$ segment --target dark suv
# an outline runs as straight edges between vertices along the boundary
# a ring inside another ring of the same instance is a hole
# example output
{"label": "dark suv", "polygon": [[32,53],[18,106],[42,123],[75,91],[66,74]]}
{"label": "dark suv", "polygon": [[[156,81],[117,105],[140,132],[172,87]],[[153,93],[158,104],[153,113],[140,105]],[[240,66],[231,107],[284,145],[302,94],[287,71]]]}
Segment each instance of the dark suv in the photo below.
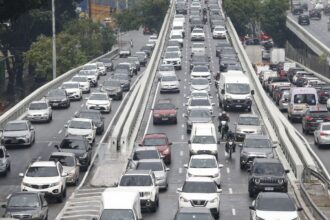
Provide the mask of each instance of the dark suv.
{"label": "dark suv", "polygon": [[256,196],[260,192],[264,191],[279,192],[287,192],[288,188],[287,189],[288,182],[286,174],[290,171],[284,169],[282,164],[278,159],[264,158],[256,158],[251,166],[248,185],[249,196],[252,197]]}
{"label": "dark suv", "polygon": [[291,10],[293,15],[299,15],[303,13],[304,9],[302,6],[303,5],[298,4],[294,4],[296,5],[293,5]]}
{"label": "dark suv", "polygon": [[310,19],[308,15],[299,15],[298,19],[298,23],[301,25],[309,25],[310,23]]}
{"label": "dark suv", "polygon": [[321,13],[321,11],[316,9],[313,9],[309,11],[309,15],[310,19],[314,18],[318,20],[320,20],[322,16]]}

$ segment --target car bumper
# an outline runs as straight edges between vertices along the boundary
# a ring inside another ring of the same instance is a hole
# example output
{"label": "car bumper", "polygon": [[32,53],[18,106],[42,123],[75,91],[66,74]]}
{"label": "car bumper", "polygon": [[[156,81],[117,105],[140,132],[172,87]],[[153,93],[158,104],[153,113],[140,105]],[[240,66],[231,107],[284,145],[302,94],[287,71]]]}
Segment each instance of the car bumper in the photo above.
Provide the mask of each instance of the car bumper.
{"label": "car bumper", "polygon": [[272,184],[256,184],[254,185],[249,185],[249,191],[254,193],[255,194],[256,194],[260,192],[287,192],[287,185],[282,185],[276,184],[278,185]]}
{"label": "car bumper", "polygon": [[164,93],[168,92],[166,93],[171,93],[171,92],[175,93],[180,92],[180,89],[177,87],[162,87],[160,90],[160,92]]}
{"label": "car bumper", "polygon": [[162,116],[160,117],[153,117],[154,124],[155,123],[173,123],[177,121],[177,116]]}
{"label": "car bumper", "polygon": [[226,35],[224,34],[213,34],[213,38],[216,39],[225,39],[226,37]]}
{"label": "car bumper", "polygon": [[208,209],[210,209],[211,213],[214,214],[218,212],[219,210],[220,205],[219,202],[209,203],[211,202],[207,201],[206,202],[207,205],[193,205],[192,206],[193,202],[189,200],[188,202],[182,202],[180,199],[179,202],[179,207],[182,208],[199,207],[204,207]]}
{"label": "car bumper", "polygon": [[246,100],[242,101],[244,102],[235,100],[229,101],[230,100],[226,100],[225,99],[224,104],[227,108],[238,109],[236,108],[241,109],[251,109],[252,102],[251,100],[245,101]]}
{"label": "car bumper", "polygon": [[199,36],[192,36],[191,39],[191,41],[205,41],[205,37]]}
{"label": "car bumper", "polygon": [[110,112],[111,108],[110,105],[89,105],[85,107],[90,110],[98,110],[102,112]]}
{"label": "car bumper", "polygon": [[27,119],[32,122],[39,122],[48,121],[50,117],[49,115],[38,115],[40,116],[34,115],[29,115],[31,116],[27,116]]}
{"label": "car bumper", "polygon": [[0,166],[0,173],[5,173],[7,170],[7,166],[8,165],[4,164]]}
{"label": "car bumper", "polygon": [[32,144],[31,143],[30,139],[24,138],[19,138],[21,137],[16,138],[12,137],[14,138],[8,138],[4,137],[1,141],[3,145],[8,146],[15,146],[20,145],[24,146]]}
{"label": "car bumper", "polygon": [[38,188],[34,188],[21,185],[21,191],[36,192],[40,192],[45,193],[45,196],[54,197],[61,196],[62,190],[61,192],[61,187],[60,185],[56,186],[43,189]]}

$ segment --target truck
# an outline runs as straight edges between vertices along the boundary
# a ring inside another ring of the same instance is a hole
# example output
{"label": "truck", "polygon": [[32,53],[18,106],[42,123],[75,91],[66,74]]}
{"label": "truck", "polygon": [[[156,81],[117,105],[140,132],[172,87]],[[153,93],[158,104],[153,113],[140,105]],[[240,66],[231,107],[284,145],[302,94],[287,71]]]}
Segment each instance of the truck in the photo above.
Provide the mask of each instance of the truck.
{"label": "truck", "polygon": [[270,52],[270,63],[276,65],[282,62],[285,62],[285,49],[283,48],[272,48]]}

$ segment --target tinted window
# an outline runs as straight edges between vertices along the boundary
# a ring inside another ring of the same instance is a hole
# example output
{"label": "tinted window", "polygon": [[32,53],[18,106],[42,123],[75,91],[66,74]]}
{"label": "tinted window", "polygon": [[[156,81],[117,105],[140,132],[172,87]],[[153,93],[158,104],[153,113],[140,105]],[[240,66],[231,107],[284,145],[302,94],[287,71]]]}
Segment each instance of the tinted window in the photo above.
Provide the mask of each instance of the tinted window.
{"label": "tinted window", "polygon": [[186,181],[183,186],[182,191],[186,193],[216,193],[217,191],[217,187],[215,183],[213,182],[196,182]]}
{"label": "tinted window", "polygon": [[231,94],[246,94],[250,92],[250,89],[249,84],[232,83],[228,84],[226,84],[225,87],[226,87],[226,91]]}
{"label": "tinted window", "polygon": [[197,159],[191,159],[189,168],[217,168],[217,164],[215,160],[216,159],[205,159],[197,158],[199,159],[195,158]]}
{"label": "tinted window", "polygon": [[148,175],[124,175],[121,179],[119,185],[122,186],[152,186],[152,180],[150,176]]}
{"label": "tinted window", "polygon": [[21,131],[28,130],[28,127],[26,123],[8,123],[5,128],[4,130],[7,131]]}
{"label": "tinted window", "polygon": [[85,118],[95,120],[100,120],[100,116],[99,113],[89,112],[82,112],[79,114],[79,118]]}
{"label": "tinted window", "polygon": [[147,146],[155,146],[162,145],[166,145],[166,139],[164,138],[146,138],[148,139],[144,139],[144,145]]}
{"label": "tinted window", "polygon": [[139,162],[136,168],[138,170],[145,170],[160,171],[164,171],[163,166],[161,162]]}
{"label": "tinted window", "polygon": [[15,195],[15,194],[11,196],[8,202],[8,207],[18,208],[19,207],[40,207],[40,201],[38,197],[38,195],[34,194],[19,194]]}
{"label": "tinted window", "polygon": [[281,164],[277,163],[255,163],[254,167],[253,168],[253,173],[257,175],[271,175],[282,176],[284,172],[283,166]]}
{"label": "tinted window", "polygon": [[169,103],[157,103],[154,108],[155,110],[170,109],[175,109],[175,106],[173,104]]}
{"label": "tinted window", "polygon": [[103,86],[117,86],[117,87],[121,86],[121,85],[120,81],[116,81],[110,80],[112,81],[104,81]]}
{"label": "tinted window", "polygon": [[54,90],[52,90],[48,92],[47,96],[49,97],[64,96],[66,95],[64,90],[58,89]]}
{"label": "tinted window", "polygon": [[62,85],[62,88],[66,89],[75,88],[79,88],[79,84],[77,83],[66,83]]}
{"label": "tinted window", "polygon": [[100,218],[100,220],[133,220],[135,219],[134,214],[132,210],[124,209],[104,209]]}
{"label": "tinted window", "polygon": [[198,79],[193,79],[191,83],[193,85],[208,85],[209,83],[210,82],[206,79],[200,78],[196,78]]}
{"label": "tinted window", "polygon": [[174,71],[174,66],[170,65],[167,66],[161,65],[159,68],[160,71]]}
{"label": "tinted window", "polygon": [[85,77],[74,77],[73,76],[72,81],[77,82],[86,82],[89,80]]}
{"label": "tinted window", "polygon": [[270,211],[294,211],[296,210],[295,206],[293,202],[290,198],[287,197],[283,198],[279,198],[273,197],[275,198],[268,197],[270,198],[265,198],[257,199],[256,204],[256,208],[257,210]]}
{"label": "tinted window", "polygon": [[190,117],[206,118],[210,118],[211,116],[209,110],[200,110],[198,109],[194,110],[195,109],[191,110],[190,115]]}
{"label": "tinted window", "polygon": [[109,100],[108,96],[106,95],[108,94],[92,94],[89,99],[92,100]]}
{"label": "tinted window", "polygon": [[67,156],[57,155],[52,155],[49,160],[52,161],[60,162],[63,166],[73,166],[75,165],[74,161],[74,157]]}
{"label": "tinted window", "polygon": [[192,142],[192,143],[197,144],[216,144],[216,142],[213,136],[194,136]]}
{"label": "tinted window", "polygon": [[316,103],[316,99],[315,94],[298,94],[294,95],[294,104],[302,104],[315,105]]}
{"label": "tinted window", "polygon": [[245,139],[244,142],[244,147],[253,148],[266,148],[264,147],[269,148],[270,146],[270,141],[267,139],[254,139],[250,138],[252,139]]}
{"label": "tinted window", "polygon": [[146,150],[142,151],[136,151],[133,156],[133,160],[150,159],[159,159],[159,155],[157,150]]}
{"label": "tinted window", "polygon": [[38,110],[47,109],[47,107],[48,107],[46,103],[31,103],[29,107],[30,110]]}
{"label": "tinted window", "polygon": [[323,125],[322,128],[322,130],[330,130],[330,125]]}
{"label": "tinted window", "polygon": [[2,149],[0,149],[0,158],[4,158],[5,154],[4,155],[4,150]]}
{"label": "tinted window", "polygon": [[86,148],[85,144],[83,140],[66,139],[64,139],[61,144],[60,148],[65,149],[75,149],[86,150]]}
{"label": "tinted window", "polygon": [[69,128],[80,129],[92,129],[91,127],[91,123],[88,121],[78,121],[74,120],[70,122]]}
{"label": "tinted window", "polygon": [[210,103],[208,99],[192,99],[190,105],[193,106],[210,106]]}
{"label": "tinted window", "polygon": [[58,172],[56,167],[40,167],[34,166],[36,167],[29,167],[29,168],[26,174],[27,177],[52,177],[59,176]]}

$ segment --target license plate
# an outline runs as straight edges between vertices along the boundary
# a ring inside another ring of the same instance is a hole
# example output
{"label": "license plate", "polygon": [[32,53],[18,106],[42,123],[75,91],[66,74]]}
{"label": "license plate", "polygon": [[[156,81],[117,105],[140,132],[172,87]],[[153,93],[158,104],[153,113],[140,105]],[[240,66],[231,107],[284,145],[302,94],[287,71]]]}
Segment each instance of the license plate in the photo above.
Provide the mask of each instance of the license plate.
{"label": "license plate", "polygon": [[265,187],[265,191],[273,191],[274,189],[274,187]]}
{"label": "license plate", "polygon": [[316,120],[316,122],[323,122],[323,120]]}
{"label": "license plate", "polygon": [[243,106],[241,105],[235,105],[235,107],[239,108]]}
{"label": "license plate", "polygon": [[168,118],[166,117],[164,118],[161,119],[163,120],[168,120]]}
{"label": "license plate", "polygon": [[60,104],[57,103],[53,103],[53,106],[58,106]]}
{"label": "license plate", "polygon": [[18,143],[18,140],[16,139],[12,139],[11,142],[14,143]]}

